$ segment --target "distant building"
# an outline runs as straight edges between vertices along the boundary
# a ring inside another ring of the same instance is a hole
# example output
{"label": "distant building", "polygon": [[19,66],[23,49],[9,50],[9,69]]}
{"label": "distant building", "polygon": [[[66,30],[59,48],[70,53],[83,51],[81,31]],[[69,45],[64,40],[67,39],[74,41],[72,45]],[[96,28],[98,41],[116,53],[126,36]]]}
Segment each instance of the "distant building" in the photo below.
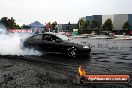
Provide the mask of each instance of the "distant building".
{"label": "distant building", "polygon": [[74,29],[78,29],[78,24],[57,24],[57,27],[59,31],[70,31]]}
{"label": "distant building", "polygon": [[86,20],[88,20],[91,24],[94,19],[96,21],[100,24],[98,25],[102,25],[102,15],[95,15],[91,16],[86,16]]}
{"label": "distant building", "polygon": [[[123,27],[124,23],[128,21],[128,22],[130,25],[130,30],[132,30],[132,14],[117,14],[113,15],[98,15],[86,16],[86,21],[87,19],[90,23],[91,25],[92,23],[92,21],[95,20],[99,23],[100,26],[102,26],[108,18],[112,20],[113,26],[113,30],[116,30],[114,31],[119,30],[123,30],[122,25]],[[89,27],[90,29],[92,28],[90,27]]]}
{"label": "distant building", "polygon": [[94,20],[98,22],[99,26],[103,25],[102,24],[102,15],[94,15],[90,16],[86,16],[86,20],[89,21],[89,25],[88,29],[92,29],[91,24],[92,26],[92,21]]}
{"label": "distant building", "polygon": [[102,25],[102,15],[93,15],[94,20],[95,20],[100,24],[98,25]]}
{"label": "distant building", "polygon": [[81,19],[85,21],[87,20],[86,17],[82,17],[79,19]]}
{"label": "distant building", "polygon": [[31,28],[33,32],[37,31],[38,30],[44,30],[44,25],[37,21],[36,21],[28,25],[26,25],[26,26]]}
{"label": "distant building", "polygon": [[90,22],[90,25],[94,19],[93,16],[86,16],[86,20]]}
{"label": "distant building", "polygon": [[114,20],[114,15],[102,15],[102,26],[104,24],[107,19],[111,19],[113,24]]}
{"label": "distant building", "polygon": [[57,27],[59,31],[62,31],[67,30],[67,24],[57,24]]}
{"label": "distant building", "polygon": [[117,14],[115,15],[114,16],[114,20],[113,24],[114,28],[113,30],[123,30],[123,28],[122,28],[124,24],[124,23],[128,21],[128,14]]}
{"label": "distant building", "polygon": [[79,27],[77,26],[80,26],[76,23],[70,25],[70,29],[78,29]]}
{"label": "distant building", "polygon": [[124,23],[128,21],[129,25],[130,23],[130,28],[132,31],[132,14],[117,14],[113,15],[102,15],[102,24],[104,24],[107,19],[110,18],[112,20],[113,26],[113,30],[123,30],[123,28],[122,28],[124,24]]}
{"label": "distant building", "polygon": [[130,30],[132,30],[132,14],[128,14],[128,22],[130,25]]}

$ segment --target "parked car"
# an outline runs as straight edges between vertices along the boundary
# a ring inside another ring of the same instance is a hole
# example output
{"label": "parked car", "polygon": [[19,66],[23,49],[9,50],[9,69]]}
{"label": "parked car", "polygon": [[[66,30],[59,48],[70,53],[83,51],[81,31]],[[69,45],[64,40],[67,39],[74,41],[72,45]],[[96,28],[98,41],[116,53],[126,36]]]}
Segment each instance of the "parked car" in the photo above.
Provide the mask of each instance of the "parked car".
{"label": "parked car", "polygon": [[91,47],[90,45],[86,46],[84,45],[71,42],[70,43],[70,38],[69,38],[66,36],[59,33],[43,33],[39,34],[36,34],[32,36],[31,36],[27,39],[23,42],[25,43],[23,43],[24,47],[33,48],[41,52],[50,53],[56,53],[54,54],[58,53],[61,54],[59,53],[63,54],[67,55],[67,56],[75,58],[80,55],[89,55],[91,51]]}

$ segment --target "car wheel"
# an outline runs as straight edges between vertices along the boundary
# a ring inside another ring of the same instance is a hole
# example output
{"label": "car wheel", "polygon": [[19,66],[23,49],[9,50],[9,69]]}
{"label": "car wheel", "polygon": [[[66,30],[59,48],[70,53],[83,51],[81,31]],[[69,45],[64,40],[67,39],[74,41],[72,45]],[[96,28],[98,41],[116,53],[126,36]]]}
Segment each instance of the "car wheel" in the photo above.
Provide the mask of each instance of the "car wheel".
{"label": "car wheel", "polygon": [[70,48],[68,48],[67,51],[67,55],[70,57],[76,58],[78,55],[78,49],[74,47]]}

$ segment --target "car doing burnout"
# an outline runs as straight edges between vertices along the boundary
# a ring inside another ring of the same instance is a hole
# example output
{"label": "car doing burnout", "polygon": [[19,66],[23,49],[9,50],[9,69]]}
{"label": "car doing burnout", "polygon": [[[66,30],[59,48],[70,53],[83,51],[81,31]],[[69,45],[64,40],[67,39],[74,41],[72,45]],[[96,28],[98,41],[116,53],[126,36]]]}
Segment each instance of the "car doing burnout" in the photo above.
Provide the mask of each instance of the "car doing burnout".
{"label": "car doing burnout", "polygon": [[23,47],[34,48],[36,50],[41,51],[39,52],[52,53],[62,53],[70,57],[73,57],[74,58],[80,55],[89,55],[91,51],[91,47],[90,45],[86,46],[81,44],[70,42],[70,40],[67,36],[57,33],[44,33],[40,34],[36,34],[32,36],[31,36],[25,40],[23,44],[25,46]]}

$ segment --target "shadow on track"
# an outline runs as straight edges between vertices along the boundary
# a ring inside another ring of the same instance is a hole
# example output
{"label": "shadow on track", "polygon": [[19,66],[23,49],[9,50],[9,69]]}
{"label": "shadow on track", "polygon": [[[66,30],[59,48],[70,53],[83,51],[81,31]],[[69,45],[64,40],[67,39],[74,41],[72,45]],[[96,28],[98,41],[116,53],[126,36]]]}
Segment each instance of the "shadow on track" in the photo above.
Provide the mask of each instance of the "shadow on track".
{"label": "shadow on track", "polygon": [[90,55],[89,57],[83,57],[81,56],[77,58],[70,58],[66,56],[61,54],[56,54],[58,55],[54,54],[45,54],[41,56],[30,56],[32,55],[24,56],[10,55],[0,56],[0,57],[4,58],[8,58],[12,60],[22,60],[30,62],[36,64],[42,64],[47,66],[47,65],[51,67],[55,67],[60,69],[64,69],[73,72],[75,71],[76,73],[76,70],[80,65],[84,66],[89,64],[91,60],[91,59]]}
{"label": "shadow on track", "polygon": [[88,56],[80,56],[76,58],[71,58],[66,56],[62,54],[46,54],[39,57],[40,58],[46,60],[55,61],[55,62],[68,64],[75,65],[73,64],[79,65],[88,64],[90,62],[91,56],[90,55]]}

